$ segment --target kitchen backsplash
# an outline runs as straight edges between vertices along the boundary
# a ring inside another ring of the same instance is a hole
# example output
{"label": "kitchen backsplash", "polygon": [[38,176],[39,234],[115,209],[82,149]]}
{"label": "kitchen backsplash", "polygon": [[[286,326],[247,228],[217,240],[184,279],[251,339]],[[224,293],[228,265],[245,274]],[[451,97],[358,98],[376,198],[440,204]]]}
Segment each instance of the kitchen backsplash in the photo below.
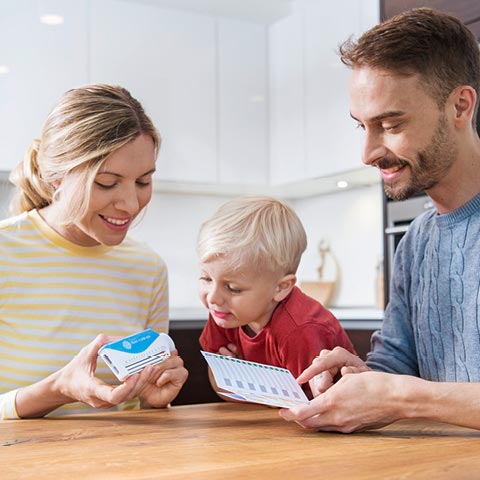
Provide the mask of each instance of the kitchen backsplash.
{"label": "kitchen backsplash", "polygon": [[[299,215],[306,230],[309,244],[303,256],[297,275],[300,282],[317,280],[320,261],[318,246],[322,239],[326,240],[338,265],[337,288],[332,305],[339,307],[373,307],[376,302],[375,295],[376,265],[383,255],[382,230],[382,206],[380,185],[373,185],[368,187],[302,199],[289,202]],[[132,229],[131,236],[147,243],[159,253],[167,264],[169,275],[171,308],[189,308],[202,307],[196,292],[198,268],[195,250],[196,236],[201,223],[212,214],[217,207],[229,198],[220,196],[162,193],[155,192],[144,216]],[[5,182],[0,182],[0,218],[8,217],[8,201],[11,190]]]}
{"label": "kitchen backsplash", "polygon": [[[320,260],[317,246],[322,238],[328,241],[331,251],[338,263],[338,287],[333,305],[343,307],[373,307],[376,302],[375,295],[376,265],[381,258],[383,250],[382,229],[382,206],[380,184],[368,187],[289,202],[300,217],[306,230],[309,244],[303,256],[298,272],[298,280],[317,280]],[[219,205],[226,201],[228,197],[155,193],[142,222],[133,230],[132,235],[146,242],[159,252],[168,265],[170,282],[170,299],[172,308],[201,307],[196,291],[198,268],[195,252],[196,237],[201,222],[210,216]]]}

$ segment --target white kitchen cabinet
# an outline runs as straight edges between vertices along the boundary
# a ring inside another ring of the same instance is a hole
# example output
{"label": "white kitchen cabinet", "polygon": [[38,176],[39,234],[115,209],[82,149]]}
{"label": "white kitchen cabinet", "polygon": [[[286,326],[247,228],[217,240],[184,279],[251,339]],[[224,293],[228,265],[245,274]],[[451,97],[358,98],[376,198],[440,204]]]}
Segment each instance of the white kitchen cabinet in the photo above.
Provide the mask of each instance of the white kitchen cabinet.
{"label": "white kitchen cabinet", "polygon": [[211,16],[162,8],[137,2],[133,3],[116,0],[91,1],[91,81],[96,82],[117,83],[126,87],[141,101],[162,135],[163,141],[157,166],[156,179],[189,182],[217,182],[217,150],[215,40],[215,19]]}
{"label": "white kitchen cabinet", "polygon": [[270,145],[271,157],[271,183],[278,183],[332,176],[361,167],[361,134],[350,117],[348,86],[350,70],[342,64],[338,56],[338,46],[350,36],[356,37],[379,20],[379,3],[371,0],[337,0],[333,2],[319,2],[315,0],[298,0],[294,14],[270,27],[270,66],[271,104],[270,111],[271,133]]}
{"label": "white kitchen cabinet", "polygon": [[[309,0],[304,3],[305,30],[305,74],[306,104],[305,116],[306,134],[306,177],[316,177],[329,175],[350,170],[361,166],[361,135],[349,114],[349,87],[350,69],[342,64],[337,53],[339,45],[351,36],[357,36],[363,32],[362,12],[365,5],[360,1],[340,0],[333,2],[318,2]],[[370,0],[370,7],[375,3]]]}
{"label": "white kitchen cabinet", "polygon": [[280,184],[300,180],[306,178],[304,103],[304,70],[303,47],[303,17],[300,11],[294,11],[291,15],[270,26],[269,33],[269,60],[270,74],[269,78],[270,108],[270,180],[272,184]]}
{"label": "white kitchen cabinet", "polygon": [[267,31],[266,26],[249,22],[218,17],[218,140],[219,182],[223,184],[266,185],[268,181],[267,87]]}
{"label": "white kitchen cabinet", "polygon": [[57,2],[58,10],[64,17],[64,23],[60,25],[46,25],[41,23],[39,19],[41,13],[52,13],[42,11],[43,3],[32,0],[1,0],[0,5],[0,64],[9,67],[9,73],[0,74],[0,171],[8,171],[14,168],[32,142],[33,138],[38,138],[47,115],[55,102],[67,89],[86,83],[88,78],[87,55],[87,8],[85,2],[70,0]]}

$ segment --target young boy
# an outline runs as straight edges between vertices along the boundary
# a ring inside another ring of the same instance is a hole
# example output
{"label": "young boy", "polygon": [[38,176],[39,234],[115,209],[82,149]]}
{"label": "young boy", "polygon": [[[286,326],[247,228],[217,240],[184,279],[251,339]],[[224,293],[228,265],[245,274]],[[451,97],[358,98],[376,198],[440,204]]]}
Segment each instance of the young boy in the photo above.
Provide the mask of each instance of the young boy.
{"label": "young boy", "polygon": [[[298,217],[290,207],[271,197],[242,197],[228,202],[219,208],[211,218],[202,224],[199,234],[197,250],[201,271],[198,290],[202,302],[209,311],[209,318],[200,338],[200,344],[205,351],[238,357],[246,360],[288,368],[296,378],[309,365],[322,349],[332,349],[339,345],[354,353],[353,346],[337,319],[317,301],[306,295],[296,287],[296,271],[307,244],[306,234]],[[217,390],[211,374],[212,387]]]}

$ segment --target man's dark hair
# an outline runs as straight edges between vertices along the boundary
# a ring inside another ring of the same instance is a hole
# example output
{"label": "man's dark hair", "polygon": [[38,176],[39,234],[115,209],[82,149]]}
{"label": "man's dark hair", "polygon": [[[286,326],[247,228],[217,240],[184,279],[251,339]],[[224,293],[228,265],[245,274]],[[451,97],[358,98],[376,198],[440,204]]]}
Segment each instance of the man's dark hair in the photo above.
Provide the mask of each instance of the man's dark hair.
{"label": "man's dark hair", "polygon": [[425,81],[425,89],[437,102],[440,108],[444,106],[449,94],[456,88],[462,85],[468,85],[474,88],[477,94],[477,101],[472,121],[475,128],[479,99],[480,77],[480,54],[477,38],[457,17],[428,8],[417,8],[402,13],[383,22],[366,32],[356,41],[350,39],[341,45],[339,51],[342,63],[353,68],[365,66],[391,72],[400,75],[407,75],[419,74]]}

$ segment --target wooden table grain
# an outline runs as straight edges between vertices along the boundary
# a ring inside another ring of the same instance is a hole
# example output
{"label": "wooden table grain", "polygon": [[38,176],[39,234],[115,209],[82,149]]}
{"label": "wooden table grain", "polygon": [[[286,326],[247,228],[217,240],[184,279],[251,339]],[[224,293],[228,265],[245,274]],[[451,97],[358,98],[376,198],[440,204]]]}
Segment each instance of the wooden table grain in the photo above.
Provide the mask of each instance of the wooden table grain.
{"label": "wooden table grain", "polygon": [[264,406],[234,403],[216,403],[172,407],[168,409],[105,413],[0,422],[0,476],[1,480],[18,479],[83,479],[133,479],[220,479],[224,480],[247,479],[375,479],[480,479],[480,432],[449,425],[416,421],[401,421],[382,429],[353,434],[323,433],[305,430],[297,425],[283,421],[275,410]]}

